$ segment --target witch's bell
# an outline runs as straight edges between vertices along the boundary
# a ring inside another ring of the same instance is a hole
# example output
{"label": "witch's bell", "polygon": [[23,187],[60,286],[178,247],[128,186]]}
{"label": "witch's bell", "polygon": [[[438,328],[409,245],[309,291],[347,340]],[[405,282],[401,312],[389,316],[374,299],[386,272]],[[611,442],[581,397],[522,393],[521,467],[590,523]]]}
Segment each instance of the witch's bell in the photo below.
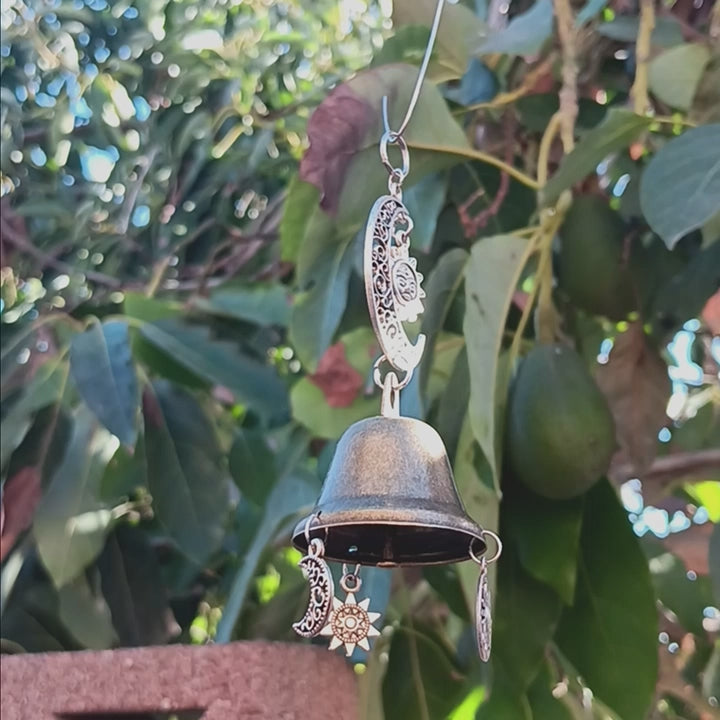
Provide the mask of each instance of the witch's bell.
{"label": "witch's bell", "polygon": [[[400,565],[421,565],[457,562],[469,559],[471,544],[476,555],[485,550],[482,530],[466,513],[456,490],[446,451],[440,436],[431,426],[416,419],[380,416],[358,421],[346,431],[339,442],[319,499],[311,517],[316,519],[311,528],[312,537],[325,537],[325,558],[337,561],[389,567]],[[308,550],[305,535],[306,518],[296,528],[292,542],[302,550]]]}
{"label": "witch's bell", "polygon": [[[397,144],[403,154],[403,168],[390,168],[389,195],[379,198],[371,211],[366,231],[364,266],[366,293],[373,326],[383,353],[375,365],[374,380],[382,389],[381,415],[354,423],[341,437],[316,506],[294,529],[293,544],[307,554],[302,561],[311,586],[311,603],[303,619],[294,628],[306,638],[319,634],[333,636],[329,648],[344,646],[350,655],[355,646],[369,647],[368,638],[378,633],[371,621],[378,614],[368,612],[369,599],[357,604],[355,594],[360,588],[360,565],[387,567],[452,563],[472,559],[481,565],[477,607],[477,637],[481,658],[488,660],[490,647],[490,611],[485,538],[489,533],[497,542],[496,560],[501,547],[496,535],[482,529],[468,516],[457,493],[445,447],[438,433],[425,422],[400,416],[399,391],[407,385],[422,356],[425,339],[422,335],[412,344],[402,324],[414,320],[423,311],[421,277],[408,251],[413,223],[402,201],[401,183],[408,171],[407,146],[399,135],[384,134],[380,153],[386,163],[388,142]],[[333,587],[325,559],[355,565],[355,570],[344,569],[341,586],[348,594],[345,603],[329,598],[322,588]],[[384,364],[389,366],[383,378],[381,370]]]}

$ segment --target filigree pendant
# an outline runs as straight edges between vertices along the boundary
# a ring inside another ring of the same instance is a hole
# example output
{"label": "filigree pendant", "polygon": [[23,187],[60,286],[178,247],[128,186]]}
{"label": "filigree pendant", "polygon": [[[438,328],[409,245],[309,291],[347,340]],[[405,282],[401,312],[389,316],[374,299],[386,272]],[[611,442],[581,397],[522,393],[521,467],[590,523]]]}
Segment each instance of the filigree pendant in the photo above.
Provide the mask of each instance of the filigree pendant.
{"label": "filigree pendant", "polygon": [[312,638],[318,635],[326,624],[331,613],[334,599],[334,582],[329,568],[324,559],[324,544],[322,540],[315,538],[310,541],[307,554],[298,563],[308,581],[310,588],[310,597],[308,607],[302,619],[293,624],[293,628],[300,637]]}
{"label": "filigree pendant", "polygon": [[344,645],[345,653],[349,658],[357,646],[367,651],[371,650],[368,638],[380,636],[380,632],[372,624],[381,617],[381,613],[369,611],[370,598],[357,602],[355,595],[362,584],[356,567],[355,572],[349,574],[345,571],[340,582],[343,589],[347,593],[344,603],[337,598],[333,598],[332,608],[327,625],[320,631],[320,635],[331,637],[328,649],[332,651]]}
{"label": "filigree pendant", "polygon": [[476,602],[476,623],[477,645],[479,654],[482,661],[488,662],[490,658],[492,635],[492,618],[491,597],[488,580],[487,564],[484,557],[481,564],[481,571],[478,583]]}

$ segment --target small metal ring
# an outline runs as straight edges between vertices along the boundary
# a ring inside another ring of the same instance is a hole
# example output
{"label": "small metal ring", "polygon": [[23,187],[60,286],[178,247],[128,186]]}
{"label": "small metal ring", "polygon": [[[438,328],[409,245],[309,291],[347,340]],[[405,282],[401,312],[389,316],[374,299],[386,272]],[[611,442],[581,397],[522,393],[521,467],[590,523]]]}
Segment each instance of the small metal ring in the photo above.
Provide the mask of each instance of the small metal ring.
{"label": "small metal ring", "polygon": [[[400,183],[408,176],[410,165],[410,158],[408,146],[403,137],[394,131],[387,131],[383,133],[380,142],[380,154],[382,163],[391,175],[395,175],[400,177]],[[397,169],[390,161],[388,147],[391,144],[397,145],[401,153],[402,167]]]}
{"label": "small metal ring", "polygon": [[313,557],[323,557],[325,549],[323,541],[319,538],[312,538],[308,544],[308,554]]}
{"label": "small metal ring", "polygon": [[[491,557],[486,559],[486,563],[490,564],[497,561],[501,556],[503,549],[503,544],[497,534],[489,530],[482,530],[483,541],[486,535],[491,536],[497,546],[495,552]],[[472,558],[477,561],[472,548],[472,542],[471,544],[470,553]]]}
{"label": "small metal ring", "polygon": [[340,580],[340,584],[343,590],[347,593],[354,593],[359,591],[362,585],[362,580],[359,575],[360,569],[360,564],[356,565],[355,570],[351,573],[347,573],[347,565],[343,563],[343,574]]}
{"label": "small metal ring", "polygon": [[[309,547],[312,539],[310,535],[310,527],[313,522],[319,523],[320,513],[314,513],[307,518],[304,529],[304,535],[309,549]],[[328,535],[328,530],[329,529],[325,528],[325,536],[324,541],[327,541]]]}
{"label": "small metal ring", "polygon": [[[392,365],[386,356],[382,353],[378,358],[373,365],[373,378],[376,385],[382,389],[385,387],[385,382],[380,371],[380,366],[383,361],[387,361]],[[397,391],[401,390],[409,384],[413,375],[413,369],[406,371],[405,377],[392,388]]]}

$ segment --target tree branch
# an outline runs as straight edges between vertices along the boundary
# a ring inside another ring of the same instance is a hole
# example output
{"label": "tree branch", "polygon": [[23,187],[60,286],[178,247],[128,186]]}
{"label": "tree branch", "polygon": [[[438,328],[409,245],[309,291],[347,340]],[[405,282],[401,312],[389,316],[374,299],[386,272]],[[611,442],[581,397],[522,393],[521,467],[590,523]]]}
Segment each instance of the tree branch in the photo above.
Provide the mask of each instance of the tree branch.
{"label": "tree branch", "polygon": [[652,33],[655,26],[655,9],[654,0],[640,0],[640,17],[636,48],[636,68],[635,79],[631,91],[635,113],[639,115],[645,115],[650,106],[650,102],[648,94],[648,66],[650,58]]}
{"label": "tree branch", "polygon": [[574,128],[578,113],[577,83],[578,77],[578,69],[575,20],[571,5],[569,0],[554,0],[555,11],[563,58],[562,69],[563,84],[559,94],[559,110],[561,118],[561,136],[565,153],[571,152],[574,146]]}
{"label": "tree branch", "polygon": [[[644,482],[657,483],[666,488],[683,480],[701,479],[706,481],[711,473],[720,473],[720,449],[711,449],[692,452],[679,452],[655,459],[650,467],[641,477]],[[620,484],[637,476],[632,463],[624,463],[610,470],[610,476],[615,484]]]}

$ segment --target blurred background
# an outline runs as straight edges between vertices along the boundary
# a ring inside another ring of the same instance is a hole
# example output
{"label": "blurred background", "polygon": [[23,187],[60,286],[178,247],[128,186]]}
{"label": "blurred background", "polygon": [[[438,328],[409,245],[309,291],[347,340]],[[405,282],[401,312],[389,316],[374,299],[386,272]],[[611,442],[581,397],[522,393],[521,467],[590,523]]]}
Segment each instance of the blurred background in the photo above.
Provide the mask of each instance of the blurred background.
{"label": "blurred background", "polygon": [[[313,505],[342,431],[380,410],[370,368],[379,351],[369,323],[362,280],[362,232],[366,215],[387,181],[377,153],[381,96],[389,95],[393,127],[403,115],[427,41],[434,0],[264,0],[2,0],[1,90],[2,444],[1,573],[2,652],[11,653],[255,639],[298,641],[291,628],[307,604],[307,588],[289,540],[294,522]],[[470,0],[447,5],[420,102],[408,132],[412,169],[403,198],[414,219],[413,252],[425,277],[426,313],[414,327],[429,337],[425,360],[403,396],[403,414],[428,420],[443,436],[467,512],[488,528],[499,529],[507,547],[496,577],[494,655],[489,668],[476,658],[472,625],[477,568],[470,564],[418,570],[363,570],[364,588],[385,627],[372,652],[353,654],[367,719],[720,718],[720,383],[720,12],[713,2]]]}

